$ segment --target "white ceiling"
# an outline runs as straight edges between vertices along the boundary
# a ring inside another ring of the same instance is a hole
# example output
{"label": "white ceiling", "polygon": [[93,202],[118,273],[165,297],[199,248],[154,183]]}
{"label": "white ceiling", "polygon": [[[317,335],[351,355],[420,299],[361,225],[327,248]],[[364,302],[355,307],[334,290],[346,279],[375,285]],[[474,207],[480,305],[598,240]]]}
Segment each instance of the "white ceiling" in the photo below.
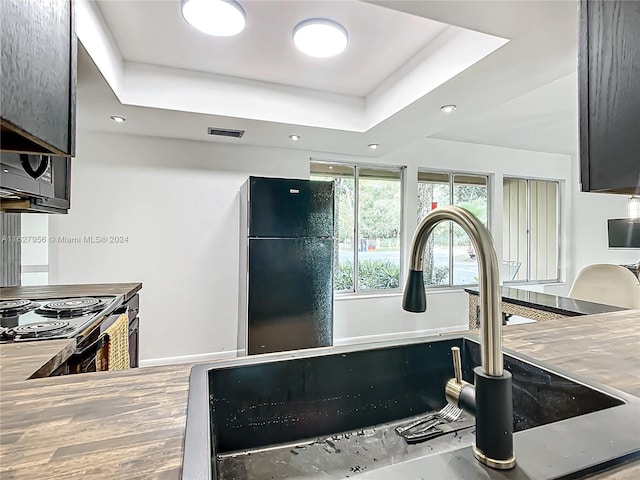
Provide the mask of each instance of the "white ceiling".
{"label": "white ceiling", "polygon": [[578,142],[577,96],[577,75],[573,73],[483,112],[471,118],[436,133],[432,137],[441,139],[503,146],[517,149],[550,151],[570,155],[576,153]]}
{"label": "white ceiling", "polygon": [[[183,22],[177,0],[154,2],[143,1],[99,2],[99,10],[90,5],[94,16],[87,16],[87,0],[79,0],[78,36],[91,57],[81,54],[78,93],[78,122],[79,128],[122,131],[135,134],[294,148],[322,152],[379,156],[426,136],[454,140],[559,153],[573,153],[577,142],[575,89],[577,2],[505,1],[385,1],[381,2],[240,0],[249,16],[246,31],[231,40],[204,36]],[[341,21],[351,32],[350,52],[329,65],[324,60],[301,56],[291,48],[291,29],[300,20],[320,15]],[[206,135],[207,126],[246,129],[243,139],[210,138]],[[455,103],[459,108],[452,116],[441,113],[440,105]],[[112,123],[108,116],[121,113],[129,119],[123,126]],[[292,132],[303,136],[295,145],[287,138]],[[381,148],[374,152],[365,147],[370,143],[380,143]]]}
{"label": "white ceiling", "polygon": [[[387,77],[424,47],[448,26],[425,18],[356,1],[287,0],[283,1],[245,0],[241,2],[247,16],[247,26],[241,34],[230,37],[212,37],[196,31],[182,19],[179,1],[123,1],[101,0],[96,3],[123,57],[130,61],[255,80],[350,95],[366,96]],[[341,55],[331,58],[313,58],[300,53],[293,44],[292,33],[297,23],[310,18],[329,18],[343,25],[350,33],[349,48]]]}

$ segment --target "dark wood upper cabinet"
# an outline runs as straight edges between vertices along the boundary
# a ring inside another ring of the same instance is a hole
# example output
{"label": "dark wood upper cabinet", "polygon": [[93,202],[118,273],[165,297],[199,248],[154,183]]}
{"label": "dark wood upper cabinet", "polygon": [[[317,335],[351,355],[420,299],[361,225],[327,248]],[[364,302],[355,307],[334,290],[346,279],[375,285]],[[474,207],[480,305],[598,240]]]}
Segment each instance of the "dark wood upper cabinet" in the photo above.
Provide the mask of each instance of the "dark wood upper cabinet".
{"label": "dark wood upper cabinet", "polygon": [[579,82],[580,155],[582,191],[589,191],[628,194],[638,193],[640,189],[640,1],[581,0],[578,74]]}
{"label": "dark wood upper cabinet", "polygon": [[75,118],[77,47],[73,0],[0,0],[1,64],[1,139],[0,148],[4,151],[31,153],[46,153],[72,157],[75,153]]}

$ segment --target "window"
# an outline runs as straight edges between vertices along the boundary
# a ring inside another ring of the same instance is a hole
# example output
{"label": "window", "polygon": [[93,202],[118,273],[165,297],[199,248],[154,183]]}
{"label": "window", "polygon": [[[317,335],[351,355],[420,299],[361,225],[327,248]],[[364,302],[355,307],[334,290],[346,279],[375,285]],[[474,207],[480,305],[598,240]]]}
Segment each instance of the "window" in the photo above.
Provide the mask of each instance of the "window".
{"label": "window", "polygon": [[339,292],[374,291],[399,289],[401,266],[401,209],[403,168],[397,167],[387,167],[350,165],[335,163],[311,162],[311,180],[335,181],[335,233],[336,241],[334,259],[334,289]]}
{"label": "window", "polygon": [[503,233],[503,265],[509,265],[509,274],[503,277],[504,281],[530,282],[535,281],[555,281],[559,279],[558,241],[559,233],[558,223],[559,215],[559,183],[555,181],[548,181],[513,178],[504,178],[503,185],[504,204]]}
{"label": "window", "polygon": [[28,213],[26,214],[21,214],[21,285],[25,286],[30,285],[47,285],[49,278],[49,260],[48,256],[49,224],[49,214],[40,214]]}
{"label": "window", "polygon": [[[426,285],[454,286],[474,284],[478,284],[478,268],[475,253],[470,239],[461,227],[450,222],[441,222],[434,231],[426,246],[424,261],[424,276]],[[471,211],[486,227],[488,216],[488,177],[478,175],[441,173],[418,171],[418,220],[420,221],[432,210],[438,206],[449,205],[456,205]]]}

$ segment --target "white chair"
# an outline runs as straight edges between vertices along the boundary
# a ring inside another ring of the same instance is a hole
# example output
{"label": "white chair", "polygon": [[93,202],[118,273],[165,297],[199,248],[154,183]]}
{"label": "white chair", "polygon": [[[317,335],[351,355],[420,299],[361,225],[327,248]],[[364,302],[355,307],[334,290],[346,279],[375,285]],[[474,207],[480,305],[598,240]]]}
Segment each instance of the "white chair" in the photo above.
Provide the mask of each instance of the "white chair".
{"label": "white chair", "polygon": [[623,266],[611,264],[596,264],[585,267],[581,270],[574,281],[568,296],[576,299],[632,309],[640,309],[640,284],[638,278],[629,270]]}

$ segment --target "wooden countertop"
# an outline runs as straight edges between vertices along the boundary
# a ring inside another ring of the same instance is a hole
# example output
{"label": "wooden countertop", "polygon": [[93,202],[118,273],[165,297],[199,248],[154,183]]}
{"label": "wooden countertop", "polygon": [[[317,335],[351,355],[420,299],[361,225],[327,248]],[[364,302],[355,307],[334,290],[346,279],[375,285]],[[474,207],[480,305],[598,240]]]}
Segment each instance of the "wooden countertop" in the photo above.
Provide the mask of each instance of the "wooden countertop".
{"label": "wooden countertop", "polygon": [[29,299],[33,300],[51,298],[86,296],[123,295],[126,302],[142,288],[142,283],[110,283],[108,284],[85,284],[63,285],[28,286],[12,287],[4,287],[0,288],[0,300],[23,299]]}
{"label": "wooden countertop", "polygon": [[[2,379],[2,384],[34,377],[44,377],[48,375],[72,355],[76,349],[76,339],[63,339],[32,342],[24,342],[13,344],[12,348],[4,348],[0,344],[0,375]],[[0,288],[0,300],[25,299],[31,300],[85,296],[123,295],[125,302],[131,299],[142,287],[142,283],[112,283],[110,284],[85,284],[6,287]]]}
{"label": "wooden countertop", "polygon": [[55,340],[24,342],[9,344],[0,344],[0,388],[6,385],[23,381],[32,377],[39,378],[47,376],[73,354],[76,350],[77,343],[75,339],[61,339]]}
{"label": "wooden countertop", "polygon": [[[15,362],[22,362],[27,351],[15,344],[2,345],[0,377],[0,478],[17,480],[38,478],[75,479],[180,479],[190,365],[145,368],[124,372],[104,372],[24,381],[32,367],[22,369],[15,366]],[[640,310],[587,316],[564,318],[541,323],[513,326],[505,329],[504,346],[640,397]],[[602,479],[634,480],[640,477],[640,460],[589,478]],[[46,346],[51,342],[40,342],[30,352],[33,364],[44,361],[54,348]],[[23,379],[15,372],[24,371]]]}

